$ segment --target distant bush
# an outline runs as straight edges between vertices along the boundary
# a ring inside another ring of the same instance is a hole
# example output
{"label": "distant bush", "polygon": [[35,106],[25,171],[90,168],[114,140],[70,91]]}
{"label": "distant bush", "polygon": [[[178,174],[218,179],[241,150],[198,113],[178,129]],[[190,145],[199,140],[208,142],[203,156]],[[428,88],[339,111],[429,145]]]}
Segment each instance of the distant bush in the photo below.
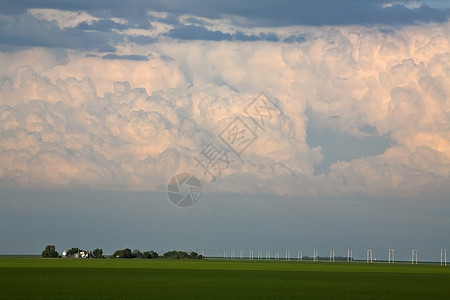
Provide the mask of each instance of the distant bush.
{"label": "distant bush", "polygon": [[44,258],[54,258],[58,257],[58,253],[55,249],[55,246],[53,245],[47,245],[43,251],[42,252],[41,256]]}
{"label": "distant bush", "polygon": [[151,250],[150,251],[146,251],[142,253],[143,257],[141,258],[148,259],[154,259],[159,257],[158,253],[154,252],[156,251]]}
{"label": "distant bush", "polygon": [[128,248],[121,250],[116,250],[112,256],[112,258],[133,258],[133,255],[130,249]]}
{"label": "distant bush", "polygon": [[203,259],[203,257],[202,255],[198,255],[198,253],[194,252],[186,253],[188,252],[182,251],[178,251],[172,250],[174,251],[169,251],[163,254],[164,259],[165,258],[174,259]]}
{"label": "distant bush", "polygon": [[97,248],[93,250],[92,253],[91,252],[93,258],[97,258],[100,259],[104,258],[103,254],[103,250],[98,248]]}
{"label": "distant bush", "polygon": [[124,249],[115,251],[111,258],[132,258],[151,259],[157,258],[160,256],[156,252],[152,250],[143,252],[143,253],[136,249],[132,251],[128,248]]}

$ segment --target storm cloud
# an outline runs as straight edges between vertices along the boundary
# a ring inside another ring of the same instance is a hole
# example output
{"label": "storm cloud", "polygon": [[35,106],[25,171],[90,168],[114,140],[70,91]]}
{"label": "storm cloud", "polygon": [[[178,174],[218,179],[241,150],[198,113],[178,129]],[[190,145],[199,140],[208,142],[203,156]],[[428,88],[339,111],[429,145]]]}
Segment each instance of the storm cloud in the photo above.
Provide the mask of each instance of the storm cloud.
{"label": "storm cloud", "polygon": [[[374,195],[393,195],[432,191],[448,192],[447,182],[450,170],[449,113],[449,24],[445,23],[405,27],[396,31],[384,26],[371,27],[355,26],[278,29],[277,34],[289,37],[294,31],[306,37],[305,41],[290,43],[266,41],[209,41],[161,40],[149,49],[139,44],[115,45],[116,51],[105,56],[97,52],[68,52],[62,56],[40,48],[0,54],[3,67],[0,91],[1,115],[0,154],[2,162],[0,172],[3,186],[11,184],[22,186],[82,184],[113,189],[161,190],[171,177],[178,172],[189,171],[209,181],[195,159],[211,141],[220,142],[220,133],[237,117],[258,129],[245,111],[248,104],[262,91],[270,95],[282,112],[281,116],[247,148],[209,189],[217,192],[270,193],[293,196],[362,192]],[[318,175],[314,168],[326,158],[320,143],[310,144],[308,123],[326,134],[357,139],[386,140],[379,152],[368,151],[340,158],[338,149],[327,170]]]}
{"label": "storm cloud", "polygon": [[[55,244],[59,251],[75,245],[88,249],[102,247],[108,254],[121,247],[158,250],[216,248],[207,254],[217,255],[217,249],[260,249],[268,250],[303,249],[305,254],[315,248],[336,249],[338,255],[344,255],[350,246],[356,258],[363,258],[367,249],[373,249],[379,259],[393,246],[399,259],[410,259],[410,249],[419,249],[420,259],[435,261],[448,236],[450,157],[450,30],[448,1],[375,1],[363,0],[325,1],[141,1],[25,1],[0,1],[0,253],[40,253],[45,243]],[[173,176],[182,173],[193,173],[202,183],[201,201],[187,209],[178,209],[167,200],[167,185]]]}

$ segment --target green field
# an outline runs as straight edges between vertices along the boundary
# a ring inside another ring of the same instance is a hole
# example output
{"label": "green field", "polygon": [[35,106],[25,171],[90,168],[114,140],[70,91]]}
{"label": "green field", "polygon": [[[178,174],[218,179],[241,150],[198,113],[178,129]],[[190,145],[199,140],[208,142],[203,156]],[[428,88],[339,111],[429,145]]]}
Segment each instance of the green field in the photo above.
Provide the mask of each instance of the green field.
{"label": "green field", "polygon": [[183,260],[121,260],[13,258],[0,258],[0,299],[15,299],[19,298],[36,299],[128,299],[133,298],[208,299],[212,298],[227,299],[233,298],[276,299],[287,298],[304,299],[450,299],[450,268],[433,265],[386,264],[344,263],[281,261],[259,261]]}

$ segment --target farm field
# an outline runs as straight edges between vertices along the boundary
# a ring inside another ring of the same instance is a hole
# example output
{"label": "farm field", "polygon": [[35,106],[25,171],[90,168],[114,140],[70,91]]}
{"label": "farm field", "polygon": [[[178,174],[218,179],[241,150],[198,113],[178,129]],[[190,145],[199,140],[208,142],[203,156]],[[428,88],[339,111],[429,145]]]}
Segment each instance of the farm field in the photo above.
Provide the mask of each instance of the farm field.
{"label": "farm field", "polygon": [[384,264],[309,262],[288,261],[208,260],[139,260],[121,260],[14,258],[0,258],[0,299],[26,298],[31,299],[114,299],[146,298],[169,299],[228,299],[232,298],[275,299],[285,298],[332,299],[444,299],[450,295],[450,268],[436,265]]}

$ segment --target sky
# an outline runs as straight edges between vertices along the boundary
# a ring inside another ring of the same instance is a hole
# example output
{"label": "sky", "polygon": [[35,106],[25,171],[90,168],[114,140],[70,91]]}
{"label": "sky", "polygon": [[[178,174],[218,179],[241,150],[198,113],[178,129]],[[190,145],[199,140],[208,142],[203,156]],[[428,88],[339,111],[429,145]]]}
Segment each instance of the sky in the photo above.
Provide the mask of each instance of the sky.
{"label": "sky", "polygon": [[333,248],[338,256],[345,256],[350,247],[355,258],[365,258],[366,249],[373,249],[374,257],[387,260],[389,248],[396,249],[396,258],[407,260],[413,248],[418,250],[419,260],[438,261],[441,248],[450,248],[450,3],[446,1],[323,0],[285,1],[141,1],[0,1],[0,254],[39,254],[47,244],[54,244],[59,252],[74,247],[85,249],[103,248],[106,254],[122,248],[163,251],[174,250],[201,251],[211,256],[233,251],[292,252],[311,256],[315,247],[323,257]]}

